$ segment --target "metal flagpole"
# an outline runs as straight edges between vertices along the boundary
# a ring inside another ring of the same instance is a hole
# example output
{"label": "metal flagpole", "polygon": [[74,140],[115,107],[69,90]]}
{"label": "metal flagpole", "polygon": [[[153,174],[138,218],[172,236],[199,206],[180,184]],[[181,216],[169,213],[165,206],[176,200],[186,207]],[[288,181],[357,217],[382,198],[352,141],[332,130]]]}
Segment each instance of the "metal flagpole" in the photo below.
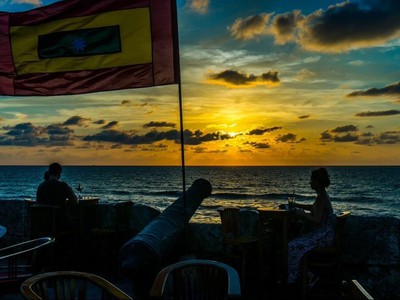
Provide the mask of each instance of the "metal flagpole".
{"label": "metal flagpole", "polygon": [[184,213],[186,217],[186,180],[185,163],[184,142],[184,137],[183,116],[183,110],[182,95],[181,82],[179,79],[178,88],[179,101],[180,119],[180,131],[181,151],[181,158],[182,178],[183,197],[184,209]]}
{"label": "metal flagpole", "polygon": [[[175,18],[172,19],[175,20],[174,25],[173,31],[176,36],[174,40],[176,44],[174,48],[176,49],[175,57],[176,61],[175,70],[175,74],[177,74],[178,84],[179,111],[180,123],[180,135],[181,157],[181,166],[182,178],[183,200],[183,204],[185,219],[186,217],[187,208],[186,201],[187,203],[186,192],[186,179],[185,164],[184,141],[183,111],[182,90],[181,80],[180,65],[179,43],[178,24],[178,20],[177,5],[175,0],[171,0],[172,7],[172,11],[175,15]],[[185,238],[186,236],[186,221],[185,223]]]}

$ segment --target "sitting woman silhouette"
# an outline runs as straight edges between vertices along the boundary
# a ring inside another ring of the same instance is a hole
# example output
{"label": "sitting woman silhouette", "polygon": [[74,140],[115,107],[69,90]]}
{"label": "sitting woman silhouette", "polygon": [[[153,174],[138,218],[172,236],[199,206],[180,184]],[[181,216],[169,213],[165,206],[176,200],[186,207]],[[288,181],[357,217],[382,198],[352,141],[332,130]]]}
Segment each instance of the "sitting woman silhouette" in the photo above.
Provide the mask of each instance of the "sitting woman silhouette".
{"label": "sitting woman silhouette", "polygon": [[334,224],[335,220],[331,201],[326,189],[330,184],[329,174],[325,168],[319,168],[312,171],[310,183],[311,188],[316,191],[317,195],[313,204],[311,205],[296,203],[294,209],[293,209],[298,217],[303,220],[311,223],[313,228],[308,232],[290,241],[288,245],[288,283],[291,284],[297,283],[300,278],[302,258],[305,254],[316,247],[325,247],[333,245],[334,239]]}

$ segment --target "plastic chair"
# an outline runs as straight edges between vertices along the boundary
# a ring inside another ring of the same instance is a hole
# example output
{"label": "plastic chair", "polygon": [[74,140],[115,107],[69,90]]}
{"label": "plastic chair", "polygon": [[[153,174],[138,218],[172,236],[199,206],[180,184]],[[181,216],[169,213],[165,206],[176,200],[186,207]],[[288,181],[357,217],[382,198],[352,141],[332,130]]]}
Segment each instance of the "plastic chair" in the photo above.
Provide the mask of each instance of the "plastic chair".
{"label": "plastic chair", "polygon": [[168,266],[161,270],[156,277],[150,292],[150,299],[169,299],[192,300],[196,299],[211,300],[238,299],[241,295],[240,280],[237,271],[232,267],[221,262],[210,260],[190,260],[178,262]]}
{"label": "plastic chair", "polygon": [[67,299],[71,300],[80,299],[118,299],[125,300],[132,299],[130,296],[102,277],[90,273],[70,271],[59,271],[40,274],[32,277],[24,281],[21,286],[21,294],[28,300]]}
{"label": "plastic chair", "polygon": [[3,286],[12,287],[17,284],[19,285],[22,281],[45,268],[47,266],[39,259],[40,254],[45,255],[44,251],[54,243],[54,238],[46,237],[35,239],[16,244],[0,249],[0,285]]}
{"label": "plastic chair", "polygon": [[374,299],[365,289],[358,281],[353,279],[354,280],[352,280],[348,282],[343,282],[343,298],[346,300],[374,300]]}
{"label": "plastic chair", "polygon": [[231,208],[227,208],[219,209],[220,214],[223,243],[223,253],[227,259],[234,259],[234,263],[240,271],[243,286],[245,286],[247,280],[246,279],[250,274],[250,262],[251,258],[258,258],[257,264],[260,268],[262,261],[262,252],[260,240],[260,226],[258,212],[256,211],[249,211],[252,213],[257,214],[256,218],[252,217],[256,224],[253,224],[253,232],[241,232],[239,224],[239,215],[241,212],[239,208]]}
{"label": "plastic chair", "polygon": [[[302,279],[302,299],[308,299],[313,295],[322,298],[325,296],[330,297],[332,293],[337,293],[339,289],[341,281],[341,260],[343,244],[343,239],[346,221],[351,212],[346,211],[336,215],[335,232],[335,239],[333,247],[327,247],[315,248],[309,252],[304,257]],[[309,277],[308,279],[309,270],[321,278],[321,284],[326,285],[321,289],[316,288],[311,289],[308,287]]]}

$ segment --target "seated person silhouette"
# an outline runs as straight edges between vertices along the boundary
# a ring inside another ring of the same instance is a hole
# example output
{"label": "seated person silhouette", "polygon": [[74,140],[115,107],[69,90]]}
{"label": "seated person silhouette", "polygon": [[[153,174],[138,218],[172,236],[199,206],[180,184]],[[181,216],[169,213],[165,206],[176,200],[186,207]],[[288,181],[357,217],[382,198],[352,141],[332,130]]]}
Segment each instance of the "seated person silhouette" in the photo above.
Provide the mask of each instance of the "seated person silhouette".
{"label": "seated person silhouette", "polygon": [[294,210],[297,216],[302,219],[311,222],[313,225],[313,229],[290,241],[288,245],[288,283],[293,284],[297,283],[300,279],[302,262],[304,255],[311,250],[317,247],[327,247],[332,245],[334,241],[334,231],[335,217],[330,197],[326,189],[330,184],[329,174],[325,168],[317,168],[311,172],[310,186],[317,194],[313,204],[304,204],[296,203]]}
{"label": "seated person silhouette", "polygon": [[62,172],[62,166],[58,163],[53,163],[49,165],[48,174],[48,180],[43,181],[38,187],[36,196],[37,204],[50,205],[59,207],[60,209],[59,215],[57,217],[57,229],[65,229],[73,227],[70,211],[72,205],[77,205],[77,197],[70,186],[66,182],[60,181],[60,179]]}

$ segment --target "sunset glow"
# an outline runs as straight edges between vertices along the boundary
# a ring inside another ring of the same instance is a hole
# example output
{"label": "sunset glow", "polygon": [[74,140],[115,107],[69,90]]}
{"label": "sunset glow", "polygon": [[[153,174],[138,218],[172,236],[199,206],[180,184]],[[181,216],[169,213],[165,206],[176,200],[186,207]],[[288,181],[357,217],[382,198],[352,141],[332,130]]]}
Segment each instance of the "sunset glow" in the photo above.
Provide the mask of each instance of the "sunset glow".
{"label": "sunset glow", "polygon": [[[186,165],[400,165],[400,22],[387,22],[387,20],[400,20],[400,2],[396,0],[352,0],[339,3],[335,0],[309,1],[305,0],[273,1],[238,0],[229,3],[219,0],[178,0],[178,14]],[[179,115],[178,86],[167,86],[70,96],[42,97],[18,97],[0,96],[0,165],[44,165],[54,161],[71,165],[180,165]],[[22,11],[56,2],[51,0],[29,0],[17,1],[0,1],[0,10],[11,12]]]}

